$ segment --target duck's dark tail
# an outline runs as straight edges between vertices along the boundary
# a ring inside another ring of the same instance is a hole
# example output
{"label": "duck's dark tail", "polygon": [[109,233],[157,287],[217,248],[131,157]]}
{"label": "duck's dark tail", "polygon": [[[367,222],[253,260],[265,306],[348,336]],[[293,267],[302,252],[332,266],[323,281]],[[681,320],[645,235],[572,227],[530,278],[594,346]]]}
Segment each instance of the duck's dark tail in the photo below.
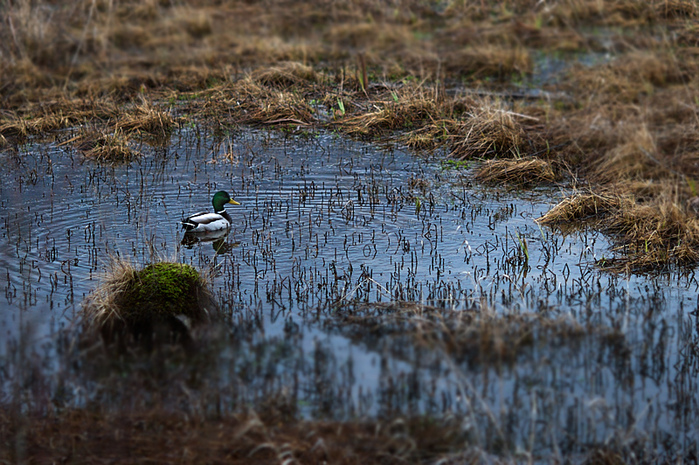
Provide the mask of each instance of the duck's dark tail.
{"label": "duck's dark tail", "polygon": [[196,228],[197,224],[192,221],[188,219],[184,219],[186,220],[179,221],[185,231],[190,231]]}

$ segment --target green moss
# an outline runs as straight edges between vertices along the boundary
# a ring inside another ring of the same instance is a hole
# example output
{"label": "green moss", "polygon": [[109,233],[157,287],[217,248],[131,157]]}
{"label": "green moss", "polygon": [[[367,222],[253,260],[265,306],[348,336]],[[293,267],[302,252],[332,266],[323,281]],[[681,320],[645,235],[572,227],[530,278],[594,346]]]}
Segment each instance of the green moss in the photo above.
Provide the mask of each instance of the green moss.
{"label": "green moss", "polygon": [[204,288],[203,283],[197,271],[191,265],[163,262],[149,265],[135,274],[124,291],[119,303],[123,315],[128,320],[133,319],[137,320],[178,315],[184,315],[191,318],[199,319],[201,315],[201,309],[199,299]]}

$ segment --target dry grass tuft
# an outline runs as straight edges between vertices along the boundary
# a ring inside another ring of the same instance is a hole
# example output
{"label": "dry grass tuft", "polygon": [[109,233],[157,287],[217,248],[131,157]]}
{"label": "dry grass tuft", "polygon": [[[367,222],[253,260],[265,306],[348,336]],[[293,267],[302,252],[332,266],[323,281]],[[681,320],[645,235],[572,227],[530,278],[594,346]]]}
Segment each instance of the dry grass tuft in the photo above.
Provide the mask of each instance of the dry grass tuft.
{"label": "dry grass tuft", "polygon": [[275,66],[254,71],[250,76],[253,80],[265,86],[288,87],[306,85],[317,82],[322,79],[322,74],[315,71],[312,67],[296,62],[282,62]]}
{"label": "dry grass tuft", "polygon": [[532,61],[526,48],[485,44],[487,45],[477,45],[448,53],[445,59],[445,67],[447,72],[458,75],[467,76],[473,79],[480,79],[488,77],[494,77],[501,80],[510,79],[515,75],[517,76],[530,73],[532,69]]}
{"label": "dry grass tuft", "polygon": [[644,179],[656,179],[667,177],[670,173],[664,168],[653,154],[657,153],[656,145],[652,135],[644,125],[634,131],[630,131],[626,140],[613,147],[598,160],[592,174],[597,181],[607,184]]}
{"label": "dry grass tuft", "polygon": [[626,54],[610,62],[591,67],[579,65],[573,66],[568,73],[566,88],[579,97],[594,101],[599,105],[612,103],[629,104],[637,103],[661,89],[677,84],[684,84],[691,79],[692,68],[679,62],[676,57],[667,52],[653,51],[639,51]]}
{"label": "dry grass tuft", "polygon": [[521,125],[517,120],[518,115],[503,108],[502,104],[495,102],[484,102],[468,115],[466,119],[458,123],[451,140],[451,157],[461,160],[473,158],[512,157],[521,157],[525,137],[525,133]]}
{"label": "dry grass tuft", "polygon": [[697,18],[699,15],[699,6],[696,1],[686,0],[662,0],[664,1],[659,1],[654,4],[655,13],[662,18],[677,18],[688,19]]}
{"label": "dry grass tuft", "polygon": [[30,123],[27,121],[14,116],[9,118],[3,118],[0,124],[0,135],[9,137],[13,139],[22,140],[26,139],[31,132]]}
{"label": "dry grass tuft", "polygon": [[433,98],[425,88],[408,88],[399,94],[394,92],[390,100],[383,100],[374,102],[370,111],[364,111],[356,115],[346,115],[337,119],[334,124],[337,128],[348,134],[356,136],[377,136],[388,131],[407,130],[429,124],[449,110],[443,106]]}
{"label": "dry grass tuft", "polygon": [[599,259],[598,265],[611,271],[630,272],[643,272],[662,269],[669,265],[681,266],[694,265],[699,259],[699,219],[689,206],[670,198],[666,190],[659,194],[653,192],[650,203],[640,203],[631,195],[585,193],[574,195],[564,200],[538,220],[539,224],[555,227],[564,231],[574,230],[585,224],[592,224],[609,234],[616,246],[614,251],[622,255],[612,258]]}
{"label": "dry grass tuft", "polygon": [[618,211],[633,205],[632,199],[618,195],[612,194],[599,194],[590,192],[577,194],[566,198],[540,218],[536,220],[538,224],[566,229],[577,223],[593,221],[599,221]]}
{"label": "dry grass tuft", "polygon": [[174,127],[176,126],[176,122],[169,113],[156,107],[149,102],[143,101],[140,105],[136,106],[134,110],[116,122],[116,129],[125,131],[128,133],[132,132],[145,133],[158,140],[167,140]]}
{"label": "dry grass tuft", "polygon": [[614,269],[621,268],[621,271],[648,271],[661,269],[666,264],[681,266],[691,265],[699,261],[699,219],[675,202],[663,201],[651,205],[635,204],[631,208],[621,209],[612,216],[605,228],[624,251],[624,256],[614,262]]}
{"label": "dry grass tuft", "polygon": [[119,298],[126,293],[129,287],[137,278],[137,269],[128,261],[112,257],[109,264],[109,270],[102,279],[101,285],[84,301],[84,321],[89,332],[104,332],[111,335],[126,324],[120,313],[118,306]]}
{"label": "dry grass tuft", "polygon": [[523,187],[552,183],[560,179],[560,177],[554,170],[550,162],[536,158],[510,160],[506,159],[498,160],[486,160],[478,169],[476,173],[476,179],[482,183],[491,184],[512,184]]}
{"label": "dry grass tuft", "polygon": [[130,148],[128,139],[122,130],[117,129],[112,133],[106,134],[99,131],[91,130],[83,131],[82,134],[74,138],[74,146],[79,150],[84,153],[85,157],[96,160],[100,162],[121,163],[128,162],[142,155],[140,153]]}
{"label": "dry grass tuft", "polygon": [[[314,111],[302,95],[292,91],[271,89],[262,85],[250,77],[246,77],[229,88],[222,89],[219,94],[224,99],[223,103],[233,122],[237,124],[262,124],[269,125],[284,124],[307,125],[312,124],[315,120]],[[214,111],[216,112],[221,101],[212,102]]]}
{"label": "dry grass tuft", "polygon": [[5,112],[0,118],[0,133],[14,140],[22,141],[31,135],[44,136],[56,130],[73,127],[81,123],[107,121],[118,117],[120,111],[113,102],[103,99],[94,100],[79,98],[68,99],[63,97],[26,105],[21,110]]}

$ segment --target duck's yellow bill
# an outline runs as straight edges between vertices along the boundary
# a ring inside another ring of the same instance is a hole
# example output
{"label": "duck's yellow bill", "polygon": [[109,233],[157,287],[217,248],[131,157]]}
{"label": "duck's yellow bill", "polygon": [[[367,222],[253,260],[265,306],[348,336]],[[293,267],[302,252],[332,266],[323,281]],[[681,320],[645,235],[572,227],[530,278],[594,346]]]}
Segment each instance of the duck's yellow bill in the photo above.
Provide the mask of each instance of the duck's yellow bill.
{"label": "duck's yellow bill", "polygon": [[228,203],[235,205],[240,205],[240,203],[232,199],[230,199]]}

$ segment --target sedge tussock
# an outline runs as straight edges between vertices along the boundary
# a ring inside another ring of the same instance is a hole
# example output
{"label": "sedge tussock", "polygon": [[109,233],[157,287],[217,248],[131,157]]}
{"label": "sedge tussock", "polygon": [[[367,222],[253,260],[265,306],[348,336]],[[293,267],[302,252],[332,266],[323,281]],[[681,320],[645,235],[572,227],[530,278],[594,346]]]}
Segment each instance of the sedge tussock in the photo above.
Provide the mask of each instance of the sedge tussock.
{"label": "sedge tussock", "polygon": [[600,194],[589,192],[591,193],[579,193],[566,198],[549,211],[544,215],[536,220],[538,224],[555,227],[567,227],[573,223],[579,223],[587,221],[598,221],[615,212],[623,208],[632,205],[633,201],[629,198],[618,195],[610,194]]}
{"label": "sedge tussock", "polygon": [[263,85],[267,86],[288,87],[314,83],[321,79],[322,75],[318,73],[311,67],[298,62],[283,62],[274,66],[266,68],[258,69],[251,74],[251,78],[255,81]]}
{"label": "sedge tussock", "polygon": [[113,103],[102,99],[98,100],[57,98],[45,101],[39,104],[28,105],[21,110],[8,112],[0,118],[0,133],[21,141],[30,135],[42,135],[60,129],[72,127],[84,122],[106,120],[117,117],[119,111]]}
{"label": "sedge tussock", "polygon": [[673,84],[681,84],[686,82],[691,78],[690,69],[685,65],[677,62],[676,58],[666,53],[644,51],[627,53],[612,62],[590,67],[576,65],[568,73],[568,82],[567,87],[581,97],[597,101],[601,104],[616,102],[623,104],[636,103],[657,90]]}
{"label": "sedge tussock", "polygon": [[478,169],[476,173],[476,179],[482,183],[491,184],[498,184],[502,183],[523,186],[537,185],[556,182],[560,178],[554,170],[550,162],[536,158],[527,158],[525,159],[512,159],[486,160]]}
{"label": "sedge tussock", "polygon": [[499,104],[485,102],[458,124],[454,134],[451,138],[451,157],[460,160],[475,158],[510,157],[518,157],[521,153],[525,138],[525,133],[515,114],[505,109]]}
{"label": "sedge tussock", "polygon": [[697,18],[699,15],[699,6],[696,1],[686,0],[665,0],[660,2],[655,2],[654,7],[656,13],[659,17],[668,18],[677,18],[684,19]]}
{"label": "sedge tussock", "polygon": [[240,124],[312,124],[315,120],[314,111],[302,96],[294,92],[269,88],[260,84],[250,77],[246,77],[230,88],[225,90],[223,94],[229,96],[225,102],[234,121]]}
{"label": "sedge tussock", "polygon": [[0,125],[0,135],[10,137],[15,139],[24,140],[31,132],[28,121],[15,117],[11,118],[3,119]]}
{"label": "sedge tussock", "polygon": [[175,121],[170,114],[156,107],[149,102],[144,101],[116,123],[116,128],[128,132],[140,132],[149,134],[155,137],[165,137],[171,132],[175,125]]}
{"label": "sedge tussock", "polygon": [[123,295],[129,285],[136,277],[136,268],[131,262],[113,257],[109,264],[109,271],[102,277],[102,283],[86,300],[84,306],[84,313],[86,328],[90,331],[104,331],[124,324],[124,320],[118,309],[119,296]]}
{"label": "sedge tussock", "polygon": [[478,79],[489,77],[495,77],[502,80],[510,77],[514,74],[521,75],[530,73],[532,68],[532,61],[528,52],[522,47],[506,47],[488,44],[470,47],[447,54],[445,62],[445,67],[448,72],[467,76]]}
{"label": "sedge tussock", "polygon": [[424,95],[407,94],[397,98],[397,100],[378,102],[373,105],[374,111],[364,112],[355,116],[348,116],[335,122],[338,128],[351,135],[377,135],[387,131],[392,131],[400,129],[407,129],[417,126],[421,126],[427,122],[432,121],[434,117],[441,114],[443,110],[435,100]]}
{"label": "sedge tussock", "polygon": [[[645,269],[652,268],[661,263],[670,263],[682,266],[694,263],[699,257],[699,219],[694,215],[689,214],[685,208],[673,202],[665,201],[649,205],[637,204],[632,208],[623,210],[611,218],[606,228],[613,236],[618,243],[627,249],[632,265],[636,264]],[[645,262],[651,262],[653,266],[645,266]]]}
{"label": "sedge tussock", "polygon": [[592,175],[602,183],[608,184],[621,181],[658,178],[668,177],[669,171],[663,167],[655,154],[657,153],[656,145],[653,136],[645,125],[628,134],[628,140],[612,148],[599,159]]}
{"label": "sedge tussock", "polygon": [[185,30],[191,39],[201,39],[213,33],[213,22],[212,13],[206,9],[200,8],[196,9],[188,6],[173,7],[171,11],[171,16],[175,29],[173,35],[178,30]]}
{"label": "sedge tussock", "polygon": [[[643,272],[665,268],[667,265],[684,266],[691,265],[699,261],[699,219],[688,204],[692,202],[679,203],[668,197],[667,188],[660,194],[654,194],[647,202],[640,202],[631,195],[586,193],[576,194],[565,199],[536,221],[542,225],[557,228],[565,232],[577,229],[586,224],[593,224],[611,237],[614,246],[614,252],[619,256],[598,260],[598,265],[609,271],[626,272]],[[646,183],[645,188],[658,188]]]}
{"label": "sedge tussock", "polygon": [[111,133],[103,133],[99,131],[91,130],[83,131],[76,139],[74,146],[84,154],[86,158],[93,159],[100,162],[119,163],[128,162],[135,158],[139,157],[140,153],[130,148],[128,139],[122,130],[117,129]]}
{"label": "sedge tussock", "polygon": [[324,42],[329,44],[329,54],[334,58],[348,59],[354,51],[362,51],[365,55],[369,65],[383,63],[384,57],[405,54],[411,58],[415,58],[423,48],[412,32],[409,26],[402,24],[393,24],[386,22],[350,22],[329,26],[323,35]]}
{"label": "sedge tussock", "polygon": [[103,276],[101,285],[86,298],[83,308],[83,320],[89,335],[99,332],[107,343],[117,340],[123,344],[127,335],[140,337],[149,342],[153,336],[153,332],[164,328],[183,337],[189,336],[189,328],[209,321],[215,305],[207,283],[208,277],[202,275],[189,265],[163,261],[156,262],[139,269],[127,260],[112,257],[107,273]]}

